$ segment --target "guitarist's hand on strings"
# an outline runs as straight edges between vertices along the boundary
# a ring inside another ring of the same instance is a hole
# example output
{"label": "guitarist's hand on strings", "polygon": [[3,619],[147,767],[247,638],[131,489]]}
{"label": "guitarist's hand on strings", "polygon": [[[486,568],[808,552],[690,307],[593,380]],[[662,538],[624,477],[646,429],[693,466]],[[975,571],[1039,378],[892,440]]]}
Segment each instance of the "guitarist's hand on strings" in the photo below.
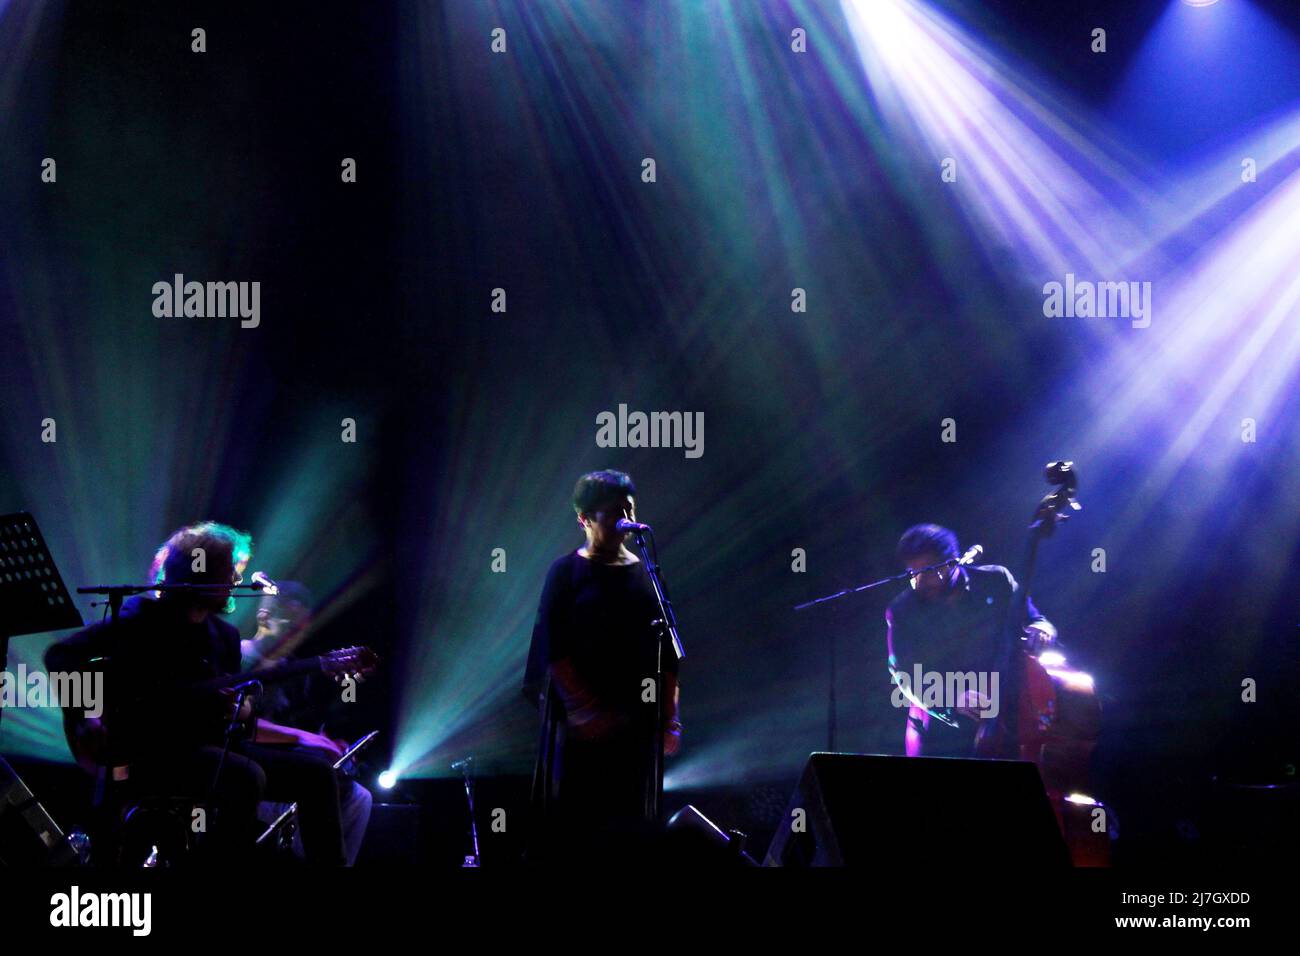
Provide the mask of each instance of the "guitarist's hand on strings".
{"label": "guitarist's hand on strings", "polygon": [[222,698],[224,720],[231,721],[245,722],[251,717],[253,708],[252,695],[248,694],[244,698],[237,714],[235,710],[236,701],[238,697],[238,691],[232,688],[226,688],[218,691]]}

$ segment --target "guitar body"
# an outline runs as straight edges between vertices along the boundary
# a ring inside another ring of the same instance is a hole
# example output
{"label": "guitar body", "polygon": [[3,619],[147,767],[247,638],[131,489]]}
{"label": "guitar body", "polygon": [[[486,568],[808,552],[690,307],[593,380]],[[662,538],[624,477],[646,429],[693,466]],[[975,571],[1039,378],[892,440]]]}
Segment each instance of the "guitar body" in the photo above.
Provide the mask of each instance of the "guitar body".
{"label": "guitar body", "polygon": [[[348,647],[317,657],[289,661],[270,667],[234,675],[214,675],[212,671],[188,674],[167,686],[155,686],[134,700],[118,702],[116,717],[128,712],[136,715],[156,708],[164,701],[210,701],[214,712],[219,712],[223,702],[222,691],[253,681],[263,684],[271,684],[313,673],[323,673],[338,677],[348,674],[359,675],[372,673],[378,665],[378,656],[368,647]],[[115,713],[109,711],[100,719],[87,720],[78,712],[64,709],[64,732],[69,748],[78,764],[93,773],[97,767],[115,767],[128,764],[132,755],[126,744],[112,733]],[[98,666],[105,671],[112,670],[111,662],[100,661]]]}

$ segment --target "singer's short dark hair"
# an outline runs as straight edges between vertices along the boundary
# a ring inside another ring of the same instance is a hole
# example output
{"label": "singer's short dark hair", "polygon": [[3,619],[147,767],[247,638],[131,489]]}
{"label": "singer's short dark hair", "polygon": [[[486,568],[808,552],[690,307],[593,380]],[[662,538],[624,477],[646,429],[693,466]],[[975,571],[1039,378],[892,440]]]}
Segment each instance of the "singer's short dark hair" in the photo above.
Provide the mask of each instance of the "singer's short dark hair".
{"label": "singer's short dark hair", "polygon": [[906,530],[898,542],[896,556],[899,564],[905,564],[907,559],[926,554],[935,554],[945,560],[959,556],[960,549],[957,535],[951,530],[938,524],[916,524]]}
{"label": "singer's short dark hair", "polygon": [[619,502],[622,498],[636,495],[635,486],[630,476],[623,472],[611,470],[604,470],[584,474],[576,483],[573,494],[573,506],[578,514],[591,514],[605,506]]}

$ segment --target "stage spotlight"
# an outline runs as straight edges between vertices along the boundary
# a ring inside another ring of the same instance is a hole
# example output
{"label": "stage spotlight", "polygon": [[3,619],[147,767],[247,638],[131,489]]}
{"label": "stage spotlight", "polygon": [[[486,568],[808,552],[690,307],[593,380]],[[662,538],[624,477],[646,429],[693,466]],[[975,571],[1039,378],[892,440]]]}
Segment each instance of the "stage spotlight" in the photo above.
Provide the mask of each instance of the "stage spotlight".
{"label": "stage spotlight", "polygon": [[1189,6],[1196,7],[1207,7],[1216,4],[1219,0],[1182,0],[1183,3]]}
{"label": "stage spotlight", "polygon": [[392,789],[396,784],[398,777],[397,773],[391,768],[380,773],[378,777],[378,783],[381,788],[387,790]]}

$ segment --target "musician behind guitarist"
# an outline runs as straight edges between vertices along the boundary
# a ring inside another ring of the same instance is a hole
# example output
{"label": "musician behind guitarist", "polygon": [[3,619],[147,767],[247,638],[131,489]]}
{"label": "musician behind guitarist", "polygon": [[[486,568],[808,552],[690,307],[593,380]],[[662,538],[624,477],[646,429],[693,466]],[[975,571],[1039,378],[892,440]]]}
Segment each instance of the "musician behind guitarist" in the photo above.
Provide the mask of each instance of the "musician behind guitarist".
{"label": "musician behind guitarist", "polygon": [[[277,580],[277,594],[265,594],[260,598],[255,637],[241,642],[242,668],[246,671],[264,670],[292,657],[310,635],[313,620],[311,592],[299,582]],[[309,675],[295,680],[266,685],[255,706],[255,712],[266,722],[274,719],[285,734],[282,743],[297,745],[291,735],[303,733],[283,726],[316,726],[324,736],[326,724],[336,719],[340,695],[333,679],[320,675]],[[372,809],[373,795],[358,781],[340,773],[338,777],[341,819],[348,866],[354,865],[360,851]],[[260,805],[259,816],[264,823],[272,822],[289,806],[287,802],[267,802]],[[293,848],[295,855],[303,856],[300,833],[295,833]],[[261,742],[271,742],[272,735],[264,730],[258,734]]]}
{"label": "musician behind guitarist", "polygon": [[337,783],[331,764],[342,754],[335,742],[319,735],[251,718],[252,702],[247,699],[239,715],[243,730],[222,759],[223,746],[234,709],[230,693],[185,694],[184,687],[215,677],[240,673],[240,638],[237,628],[219,617],[235,608],[229,585],[238,584],[251,554],[251,537],[224,525],[208,521],[178,529],[157,553],[152,581],[215,587],[208,592],[162,591],[156,599],[140,595],[124,603],[117,623],[104,620],[51,647],[45,657],[47,669],[72,672],[101,666],[106,670],[104,718],[84,720],[78,712],[64,710],[65,730],[78,761],[129,770],[129,787],[145,793],[184,793],[206,804],[218,765],[221,769],[214,800],[219,812],[209,848],[215,855],[236,861],[252,847],[257,831],[256,811],[260,799],[297,801],[306,860],[318,865],[342,865],[345,861]]}
{"label": "musician behind guitarist", "polygon": [[[979,719],[993,717],[1007,701],[990,699],[996,687],[1000,695],[1006,648],[1000,636],[1006,610],[1019,588],[1010,571],[998,565],[952,566],[911,577],[911,587],[892,601],[886,611],[886,644],[891,666],[913,681],[918,663],[923,674],[941,674],[946,686],[950,675],[990,675],[980,692],[978,682],[958,684],[959,700],[943,700],[944,707],[908,705],[905,734],[905,751],[908,756],[971,756]],[[908,529],[899,540],[896,554],[899,564],[911,573],[958,557],[961,552],[955,532],[934,524],[918,524]],[[1056,628],[1027,600],[1027,617],[1022,623],[1025,636],[1036,646],[1056,640]],[[960,725],[955,729],[932,715],[930,711],[946,715]],[[928,704],[921,687],[909,687],[922,704]],[[994,685],[990,676],[997,673],[1000,680]],[[893,699],[908,701],[896,691]]]}

